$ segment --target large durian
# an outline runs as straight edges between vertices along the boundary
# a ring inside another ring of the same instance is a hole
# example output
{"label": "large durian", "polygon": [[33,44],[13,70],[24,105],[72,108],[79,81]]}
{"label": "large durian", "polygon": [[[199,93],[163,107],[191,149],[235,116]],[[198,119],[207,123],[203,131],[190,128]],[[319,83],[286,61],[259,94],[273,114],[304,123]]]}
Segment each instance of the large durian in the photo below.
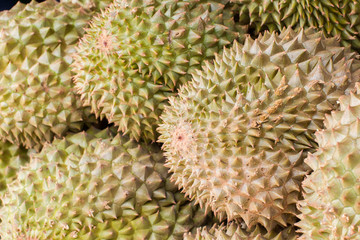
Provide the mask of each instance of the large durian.
{"label": "large durian", "polygon": [[314,171],[305,179],[302,185],[304,189],[304,200],[300,202],[299,207],[302,213],[300,216],[301,221],[297,224],[304,235],[300,238],[304,240],[310,239],[317,240],[335,240],[342,239],[351,240],[360,239],[360,184],[359,180],[360,172],[360,92],[358,88],[357,93],[351,93],[350,96],[342,96],[339,100],[341,108],[339,111],[334,111],[326,117],[325,124],[325,129],[316,133],[316,138],[319,145],[319,149],[314,154],[310,154],[305,161]]}
{"label": "large durian", "polygon": [[92,21],[91,27],[79,44],[72,67],[76,74],[75,78],[76,88],[81,96],[85,106],[90,106],[97,117],[106,118],[123,132],[128,133],[135,138],[155,141],[157,136],[156,128],[160,120],[159,116],[167,103],[168,97],[175,94],[175,88],[191,79],[190,74],[200,67],[202,62],[213,58],[215,53],[220,51],[235,39],[241,40],[243,29],[234,22],[234,17],[228,0],[156,0],[152,1],[142,0],[116,0],[106,11]]}
{"label": "large durian", "polygon": [[301,181],[309,169],[303,161],[308,151],[312,151],[316,146],[313,133],[323,127],[324,115],[338,106],[336,102],[339,96],[348,92],[360,75],[360,66],[355,53],[351,52],[348,47],[340,47],[335,38],[325,38],[322,33],[310,29],[297,32],[288,29],[280,35],[266,32],[257,39],[246,38],[244,45],[236,44],[221,55],[216,57],[215,63],[207,63],[203,71],[198,71],[191,82],[180,88],[178,97],[170,97],[170,104],[161,116],[164,122],[158,129],[161,135],[158,140],[163,143],[163,148],[166,152],[167,165],[174,174],[170,178],[189,196],[202,206],[213,210],[220,219],[228,218],[229,220],[242,218],[249,228],[258,223],[262,225],[269,231],[278,225],[285,225],[295,223],[298,212],[296,205],[301,195],[300,190]]}
{"label": "large durian", "polygon": [[92,12],[77,5],[69,3],[59,3],[54,0],[48,0],[42,3],[38,3],[34,0],[28,4],[17,3],[11,10],[1,12],[0,18],[0,137],[18,145],[22,144],[28,148],[34,147],[39,149],[42,143],[50,141],[56,136],[61,136],[69,130],[80,131],[85,121],[90,121],[90,108],[84,108],[75,93],[69,66],[72,62],[71,54],[75,51],[75,44],[83,33]]}
{"label": "large durian", "polygon": [[360,2],[357,0],[345,0],[341,1],[337,0],[258,0],[231,0],[238,5],[239,19],[244,24],[250,24],[250,28],[254,30],[256,34],[263,30],[281,30],[285,27],[301,28],[306,27],[315,27],[323,32],[328,36],[341,36],[341,43],[346,46],[351,44],[354,49],[360,50]]}
{"label": "large durian", "polygon": [[295,240],[297,236],[293,227],[289,227],[285,229],[272,231],[268,232],[264,231],[261,227],[257,226],[250,230],[243,229],[241,224],[231,223],[227,225],[214,225],[210,228],[207,227],[197,228],[195,233],[188,233],[184,235],[184,240],[246,240]]}
{"label": "large durian", "polygon": [[180,193],[176,186],[170,182],[168,170],[164,165],[165,160],[159,147],[152,145],[139,144],[125,136],[118,135],[113,137],[111,132],[107,129],[101,131],[91,128],[86,132],[71,134],[62,139],[55,139],[52,144],[46,144],[40,153],[32,155],[30,163],[18,173],[17,179],[11,184],[3,198],[4,205],[0,210],[0,235],[2,240],[27,239],[45,240],[50,239],[94,239],[103,240],[107,239],[130,240],[150,239],[154,240],[167,239],[182,239],[183,234],[189,232],[192,228],[200,226],[207,220],[207,215],[199,207],[195,206]]}

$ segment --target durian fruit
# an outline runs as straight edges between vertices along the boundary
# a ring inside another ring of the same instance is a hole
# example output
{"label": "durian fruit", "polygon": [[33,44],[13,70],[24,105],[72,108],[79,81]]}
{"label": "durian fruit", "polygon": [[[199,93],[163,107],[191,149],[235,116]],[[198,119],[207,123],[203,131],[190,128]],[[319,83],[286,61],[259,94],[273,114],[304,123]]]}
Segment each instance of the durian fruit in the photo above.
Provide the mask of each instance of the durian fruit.
{"label": "durian fruit", "polygon": [[90,128],[87,132],[73,133],[62,139],[55,139],[52,144],[46,144],[41,152],[32,156],[29,164],[18,173],[17,180],[8,186],[8,190],[3,198],[4,205],[0,210],[1,223],[0,228],[0,235],[2,240],[25,239],[45,240],[50,239],[90,239],[135,240],[148,239],[152,240],[171,239],[182,239],[183,234],[195,227],[199,227],[206,221],[208,216],[197,206],[187,200],[174,184],[170,183],[168,170],[164,165],[165,160],[159,147],[152,145],[139,144],[125,136],[113,136],[109,129],[101,130]]}
{"label": "durian fruit", "polygon": [[84,108],[74,90],[74,85],[71,78],[72,74],[69,67],[72,62],[71,54],[75,51],[75,45],[82,34],[92,13],[78,5],[67,3],[59,3],[54,0],[48,0],[41,3],[33,1],[28,4],[17,3],[11,10],[0,13],[0,129],[0,137],[4,138],[13,143],[27,147],[39,149],[42,144],[52,140],[54,136],[62,136],[68,131],[80,131],[85,122],[93,121],[90,115],[90,108]]}
{"label": "durian fruit", "polygon": [[8,184],[12,182],[16,177],[16,175],[22,165],[23,166],[30,161],[30,154],[34,153],[34,150],[29,150],[6,141],[7,142],[0,142],[0,194],[6,190]]}
{"label": "durian fruit", "polygon": [[97,11],[101,11],[99,10],[104,9],[110,5],[113,1],[114,0],[61,0],[61,2],[67,3],[80,4],[84,7],[87,8],[94,9]]}
{"label": "durian fruit", "polygon": [[156,129],[160,121],[159,116],[162,112],[169,96],[173,96],[177,87],[191,79],[190,74],[201,67],[202,61],[212,59],[215,53],[221,51],[223,47],[228,45],[235,39],[241,40],[242,33],[246,31],[235,23],[231,5],[228,0],[156,0],[152,1],[142,0],[117,0],[99,16],[95,17],[85,35],[80,42],[72,66],[73,70],[77,73],[75,77],[76,88],[81,96],[85,106],[90,106],[97,117],[108,119],[110,123],[114,123],[122,132],[127,133],[138,140],[142,138],[147,141],[155,141],[158,135]]}
{"label": "durian fruit", "polygon": [[351,93],[350,96],[342,96],[339,100],[341,108],[339,111],[334,111],[326,117],[325,124],[325,129],[316,133],[316,138],[319,145],[319,149],[314,154],[310,154],[305,161],[314,171],[305,179],[302,185],[304,190],[304,199],[299,204],[299,208],[302,213],[299,216],[301,220],[297,225],[301,228],[300,230],[303,234],[301,239],[305,240],[310,239],[317,240],[360,239],[360,184],[359,180],[360,172],[360,92],[358,88],[357,93]]}
{"label": "durian fruit", "polygon": [[288,29],[279,35],[267,32],[254,41],[248,36],[244,45],[236,44],[230,49],[225,49],[222,55],[216,57],[215,63],[207,63],[203,70],[196,73],[191,82],[180,88],[178,96],[169,98],[170,104],[161,116],[164,123],[158,128],[170,171],[174,173],[170,178],[189,196],[203,207],[210,208],[221,219],[235,220],[243,219],[249,228],[259,223],[269,231],[278,225],[285,226],[295,223],[298,212],[296,204],[301,196],[300,189],[301,182],[310,169],[303,161],[309,151],[315,150],[314,132],[323,127],[324,115],[337,107],[337,99],[354,87],[354,83],[360,76],[360,65],[355,53],[339,45],[335,38],[325,38],[322,33],[310,29],[297,32]]}
{"label": "durian fruit", "polygon": [[231,0],[238,5],[238,9],[240,21],[244,24],[250,24],[250,28],[254,30],[256,34],[263,30],[282,30],[283,27],[293,27],[294,29],[308,27],[315,27],[323,32],[328,36],[336,36],[340,35],[342,44],[346,46],[351,44],[354,49],[360,50],[360,2],[357,0],[345,0],[343,1],[335,0],[272,0]]}
{"label": "durian fruit", "polygon": [[[262,0],[231,0],[231,2],[235,3],[236,9],[239,14],[239,19],[240,23],[245,24],[249,24],[250,31],[254,31],[255,34],[258,34],[263,31],[268,30],[271,32],[278,30],[281,31],[285,25],[281,20],[280,2],[285,2],[289,0],[274,0],[270,1]],[[297,23],[294,23],[290,26],[293,26]],[[293,5],[299,4],[298,2]]]}
{"label": "durian fruit", "polygon": [[297,236],[293,227],[289,227],[285,229],[275,231],[267,232],[262,229],[258,226],[250,230],[243,229],[241,225],[235,223],[231,223],[227,225],[214,225],[210,228],[205,227],[197,228],[195,233],[188,233],[184,235],[184,240],[246,240],[295,240]]}

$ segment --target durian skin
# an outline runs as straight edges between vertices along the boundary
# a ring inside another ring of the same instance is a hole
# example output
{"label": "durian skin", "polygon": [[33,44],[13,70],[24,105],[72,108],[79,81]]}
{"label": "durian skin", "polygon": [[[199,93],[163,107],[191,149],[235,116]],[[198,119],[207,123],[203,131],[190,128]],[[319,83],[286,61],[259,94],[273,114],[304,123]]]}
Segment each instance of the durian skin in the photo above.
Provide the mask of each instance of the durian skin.
{"label": "durian skin", "polygon": [[119,130],[139,140],[141,138],[146,141],[155,141],[158,135],[156,128],[160,121],[159,117],[163,110],[169,96],[173,96],[178,86],[190,80],[193,72],[200,67],[203,61],[213,59],[215,53],[221,51],[223,47],[229,45],[234,39],[241,40],[246,28],[235,24],[231,5],[228,0],[184,0],[166,1],[156,0],[152,1],[140,0],[116,0],[109,8],[93,20],[86,34],[79,44],[72,68],[77,73],[74,79],[77,91],[81,95],[84,106],[90,106],[97,117],[106,118],[117,126]]}
{"label": "durian skin", "polygon": [[249,228],[259,223],[269,231],[279,225],[284,226],[295,223],[298,212],[296,205],[301,196],[301,182],[310,169],[303,161],[309,151],[315,151],[314,131],[322,128],[325,114],[338,107],[337,101],[340,96],[350,91],[359,77],[360,66],[355,54],[347,48],[342,48],[334,38],[326,39],[322,34],[311,29],[297,33],[288,28],[281,35],[266,33],[255,40],[246,38],[244,46],[236,44],[215,59],[214,64],[208,63],[203,70],[196,73],[190,83],[180,88],[178,96],[170,98],[170,104],[160,118],[165,122],[157,129],[160,133],[159,142],[163,143],[168,166],[173,174],[171,178],[189,197],[197,202],[203,207],[213,210],[220,219],[236,220],[243,219]]}
{"label": "durian skin", "polygon": [[293,227],[289,227],[285,229],[276,230],[269,232],[264,231],[261,227],[257,226],[252,229],[248,230],[243,229],[241,225],[232,222],[227,225],[214,225],[210,228],[206,227],[197,228],[195,233],[188,233],[184,235],[184,240],[246,240],[295,240],[297,236]]}
{"label": "durian skin", "polygon": [[27,148],[35,148],[39,150],[44,142],[50,142],[55,136],[61,137],[68,131],[80,131],[86,122],[93,122],[94,118],[90,112],[90,108],[82,106],[80,99],[76,94],[72,80],[72,73],[69,66],[72,62],[71,54],[75,51],[75,45],[84,32],[93,11],[71,3],[59,3],[54,0],[50,0],[40,3],[33,1],[28,4],[17,3],[11,10],[0,12],[0,86],[0,137],[18,145],[23,145]]}
{"label": "durian skin", "polygon": [[21,167],[28,163],[30,158],[30,154],[34,153],[35,151],[31,149],[26,149],[22,146],[18,146],[7,141],[5,142],[0,142],[0,193],[3,193],[6,189],[8,184],[12,182],[16,177],[17,172],[19,171]]}
{"label": "durian skin", "polygon": [[299,204],[299,208],[301,212],[299,216],[300,220],[297,224],[300,228],[299,232],[304,233],[300,239],[305,240],[309,239],[318,240],[334,240],[343,239],[350,240],[360,239],[360,185],[359,181],[360,167],[360,92],[358,87],[357,92],[349,94],[351,96],[343,96],[339,99],[341,109],[333,112],[325,118],[325,129],[316,133],[316,137],[319,147],[315,153],[309,155],[305,162],[311,167],[313,171],[304,181],[302,185],[304,192],[304,199]]}
{"label": "durian skin", "polygon": [[323,31],[328,37],[333,36],[341,36],[341,43],[345,46],[351,45],[356,50],[360,50],[360,2],[357,0],[273,0],[232,0],[235,4],[236,2],[240,20],[244,24],[250,24],[250,28],[254,30],[255,34],[265,30],[276,31],[281,31],[283,27],[292,27],[293,29],[313,27]]}
{"label": "durian skin", "polygon": [[91,9],[94,9],[95,11],[99,11],[106,8],[107,7],[114,1],[111,0],[61,0],[61,2],[68,3],[81,4],[83,7]]}
{"label": "durian skin", "polygon": [[207,215],[197,206],[187,200],[174,184],[170,183],[168,170],[164,165],[165,160],[161,151],[157,145],[140,144],[130,139],[126,136],[114,135],[114,131],[107,129],[101,131],[91,128],[87,131],[68,135],[62,139],[55,139],[52,144],[46,144],[40,153],[32,155],[30,163],[20,171],[16,181],[9,185],[8,190],[3,199],[4,206],[0,210],[1,223],[0,228],[0,235],[2,240],[25,239],[35,239],[39,240],[58,239],[138,240],[143,239],[157,240],[168,239],[182,239],[183,234],[209,220]]}

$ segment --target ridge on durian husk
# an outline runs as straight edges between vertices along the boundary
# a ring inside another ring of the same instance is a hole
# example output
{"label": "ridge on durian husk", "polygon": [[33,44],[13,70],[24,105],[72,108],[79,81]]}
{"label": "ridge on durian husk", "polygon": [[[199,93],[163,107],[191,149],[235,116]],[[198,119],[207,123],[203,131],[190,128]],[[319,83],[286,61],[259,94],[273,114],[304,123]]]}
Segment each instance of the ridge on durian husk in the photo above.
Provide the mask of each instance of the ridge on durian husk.
{"label": "ridge on durian husk", "polygon": [[[34,153],[34,150],[28,150],[21,146],[18,146],[7,141],[5,142],[0,142],[0,193],[3,193],[6,189],[8,184],[16,179],[16,175],[22,166],[29,162],[30,154]],[[1,201],[1,196],[0,199]]]}
{"label": "ridge on durian husk", "polygon": [[357,88],[357,92],[351,93],[350,96],[343,96],[339,99],[340,105],[340,110],[331,112],[331,115],[327,115],[325,122],[325,129],[316,133],[316,137],[319,147],[315,153],[309,155],[305,162],[311,167],[313,171],[304,181],[302,185],[304,192],[304,199],[299,204],[299,208],[302,213],[299,216],[300,222],[296,224],[300,227],[299,232],[304,233],[300,239],[305,240],[309,239],[318,240],[335,240],[342,239],[351,240],[360,239],[360,185],[359,181],[360,165],[360,88]]}
{"label": "ridge on durian husk", "polygon": [[256,226],[249,230],[242,228],[241,224],[234,223],[230,223],[227,225],[214,225],[210,228],[207,227],[197,228],[195,233],[189,233],[184,235],[184,240],[295,240],[297,236],[293,227],[289,227],[285,229],[279,229],[268,232],[260,227]]}
{"label": "ridge on durian husk", "polygon": [[341,43],[345,46],[350,45],[356,50],[360,50],[360,2],[357,0],[347,0],[343,1],[335,0],[270,0],[230,0],[237,4],[237,11],[239,14],[241,23],[246,24],[250,24],[250,29],[254,29],[255,35],[264,30],[276,31],[280,31],[285,27],[292,27],[293,29],[313,27],[323,31],[326,36],[341,36]]}
{"label": "ridge on durian husk", "polygon": [[156,0],[152,1],[140,0],[117,0],[100,15],[94,18],[86,34],[79,44],[77,52],[74,56],[73,70],[77,73],[75,77],[76,88],[81,95],[84,106],[90,106],[97,117],[106,118],[117,126],[120,131],[127,133],[138,140],[142,138],[146,141],[155,141],[158,135],[156,128],[160,121],[159,116],[163,110],[169,96],[173,96],[177,87],[191,79],[191,73],[200,68],[203,61],[213,59],[215,53],[221,51],[223,47],[228,45],[235,39],[242,40],[242,33],[245,33],[245,27],[236,25],[235,21],[229,0],[174,0],[168,1]]}
{"label": "ridge on durian husk", "polygon": [[96,239],[100,240],[109,239],[127,240],[150,239],[182,239],[182,235],[210,220],[203,210],[187,200],[174,184],[170,183],[168,170],[164,165],[165,160],[161,151],[157,145],[139,144],[126,136],[114,135],[112,130],[106,129],[101,131],[91,128],[85,132],[70,134],[62,139],[55,139],[52,144],[46,144],[40,153],[32,155],[30,163],[18,173],[17,179],[10,185],[3,199],[4,204],[0,211],[0,235],[2,240],[25,239],[45,240],[50,239]]}
{"label": "ridge on durian husk", "polygon": [[34,0],[27,4],[17,3],[11,10],[0,12],[0,103],[0,137],[18,145],[23,145],[28,148],[35,148],[39,150],[44,142],[49,142],[56,136],[62,137],[67,131],[80,131],[85,122],[94,121],[90,116],[90,109],[82,106],[79,97],[75,95],[69,65],[73,61],[70,55],[75,51],[75,44],[83,33],[89,19],[93,12],[85,9],[78,5],[67,3],[59,3],[54,0],[48,0],[39,4]]}
{"label": "ridge on durian husk", "polygon": [[178,97],[170,97],[170,104],[161,116],[164,123],[157,129],[160,133],[159,142],[163,143],[168,166],[173,174],[170,178],[190,197],[203,207],[210,209],[221,219],[235,220],[243,219],[249,228],[259,223],[269,231],[278,225],[285,226],[295,223],[298,212],[296,204],[301,196],[300,186],[304,176],[309,172],[309,168],[303,161],[309,151],[314,151],[317,145],[314,139],[314,131],[322,128],[325,114],[338,107],[337,100],[339,96],[348,93],[360,76],[360,65],[355,53],[339,45],[335,38],[325,38],[322,33],[310,29],[297,32],[287,29],[279,35],[267,32],[254,41],[247,36],[244,46],[236,43],[229,49],[225,49],[222,55],[216,57],[214,63],[207,63],[203,70],[193,75],[193,80],[179,89]]}

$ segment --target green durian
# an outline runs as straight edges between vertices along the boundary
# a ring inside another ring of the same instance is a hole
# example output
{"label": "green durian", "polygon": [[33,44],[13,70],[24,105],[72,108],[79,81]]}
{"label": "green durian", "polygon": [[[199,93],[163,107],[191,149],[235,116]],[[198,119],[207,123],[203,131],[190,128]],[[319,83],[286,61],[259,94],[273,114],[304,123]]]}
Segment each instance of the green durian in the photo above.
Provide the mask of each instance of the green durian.
{"label": "green durian", "polygon": [[7,142],[0,142],[0,193],[3,193],[6,189],[8,184],[12,182],[16,177],[16,175],[20,168],[29,162],[30,154],[34,153],[34,150],[29,150],[6,141]]}
{"label": "green durian", "polygon": [[142,138],[147,141],[155,141],[158,135],[156,128],[160,121],[159,116],[163,110],[169,96],[173,96],[177,87],[191,79],[191,73],[200,68],[202,62],[213,58],[215,53],[221,51],[223,47],[228,45],[235,39],[241,40],[242,35],[245,31],[235,23],[229,0],[156,0],[152,1],[142,0],[117,0],[99,16],[95,17],[85,35],[79,43],[72,67],[76,73],[75,78],[76,88],[81,96],[85,106],[90,106],[97,117],[106,118],[117,126],[120,131],[127,133],[138,140]]}
{"label": "green durian", "polygon": [[235,43],[232,48],[224,50],[223,54],[216,57],[214,63],[207,63],[203,70],[193,74],[193,80],[179,89],[178,97],[170,97],[170,104],[161,116],[163,122],[158,129],[170,172],[175,173],[170,177],[184,192],[203,207],[211,209],[221,219],[236,220],[243,219],[249,228],[259,223],[269,231],[279,225],[286,226],[295,222],[298,212],[296,204],[301,196],[300,185],[309,168],[303,161],[309,151],[314,151],[317,145],[314,139],[314,131],[322,128],[325,114],[338,107],[337,101],[338,97],[349,92],[354,86],[360,75],[360,62],[349,48],[340,47],[335,38],[325,38],[323,34],[310,29],[297,32],[288,29],[279,34],[267,32],[255,40],[247,37],[244,45]]}
{"label": "green durian", "polygon": [[339,98],[340,106],[340,110],[331,112],[331,115],[327,115],[325,122],[325,129],[316,133],[316,137],[319,147],[315,153],[309,155],[305,162],[311,167],[313,171],[304,181],[302,185],[304,192],[304,199],[299,204],[299,208],[302,213],[298,216],[301,220],[297,224],[303,234],[300,239],[305,240],[309,239],[316,240],[335,240],[342,239],[350,240],[360,239],[360,182],[359,182],[360,170],[360,87],[357,92],[351,93],[350,96],[343,96]]}
{"label": "green durian", "polygon": [[0,137],[18,145],[23,145],[28,148],[34,148],[39,149],[44,142],[49,142],[56,136],[62,137],[67,131],[80,131],[85,122],[93,121],[90,115],[90,108],[83,107],[79,97],[75,95],[74,86],[71,79],[72,75],[69,66],[72,62],[71,54],[75,51],[75,45],[82,34],[93,12],[78,5],[67,3],[59,3],[54,0],[48,0],[41,3],[33,1],[28,4],[17,3],[11,10],[1,12],[0,19]]}
{"label": "green durian", "polygon": [[197,228],[195,233],[189,233],[184,235],[184,240],[246,240],[295,240],[297,236],[293,227],[289,227],[285,229],[278,230],[267,232],[261,228],[262,227],[257,226],[250,230],[243,229],[241,225],[235,223],[231,223],[227,225],[214,225],[210,228],[207,227]]}
{"label": "green durian", "polygon": [[250,28],[254,30],[256,34],[264,30],[268,30],[273,31],[280,30],[284,27],[291,27],[294,29],[310,27],[314,27],[324,32],[328,36],[340,36],[342,44],[346,46],[351,44],[354,49],[360,50],[360,2],[357,0],[344,0],[342,1],[336,0],[252,0],[231,0],[238,5],[238,10],[240,21],[244,24],[250,24]]}
{"label": "green durian", "polygon": [[165,160],[159,147],[155,145],[139,144],[128,137],[118,135],[114,136],[108,128],[102,131],[91,128],[87,132],[73,133],[62,139],[55,139],[52,144],[46,144],[40,153],[32,155],[30,163],[19,172],[16,180],[11,184],[3,198],[4,205],[0,210],[0,235],[2,240],[25,239],[48,240],[64,239],[133,240],[147,239],[151,240],[170,239],[182,239],[183,234],[209,220],[205,212],[185,198],[175,185],[170,182],[168,170],[164,165]]}

